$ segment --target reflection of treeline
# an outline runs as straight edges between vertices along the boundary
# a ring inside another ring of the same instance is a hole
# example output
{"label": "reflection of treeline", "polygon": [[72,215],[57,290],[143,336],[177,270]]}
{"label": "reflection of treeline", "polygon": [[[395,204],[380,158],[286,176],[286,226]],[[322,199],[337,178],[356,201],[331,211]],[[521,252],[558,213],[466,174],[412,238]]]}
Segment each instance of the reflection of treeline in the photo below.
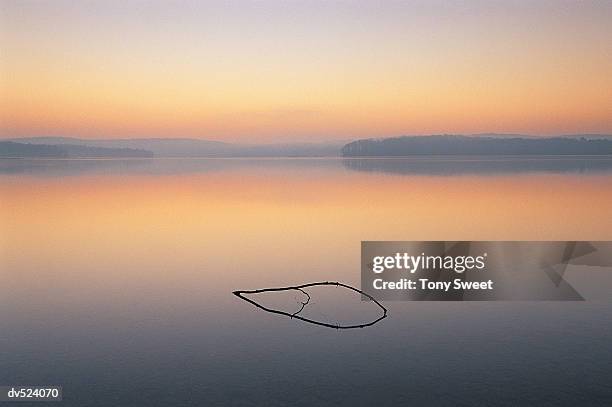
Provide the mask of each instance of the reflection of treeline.
{"label": "reflection of treeline", "polygon": [[351,170],[366,172],[380,172],[396,174],[420,175],[453,175],[466,174],[493,175],[511,173],[577,173],[581,174],[596,173],[612,173],[612,156],[573,156],[545,157],[533,156],[509,157],[495,157],[475,156],[471,157],[445,156],[436,157],[430,156],[391,158],[347,158],[342,161],[344,166]]}
{"label": "reflection of treeline", "polygon": [[561,137],[547,138],[504,138],[437,135],[435,136],[411,136],[381,139],[368,139],[355,141],[345,145],[342,149],[343,156],[402,156],[425,155],[612,155],[612,140],[602,139],[570,138]]}
{"label": "reflection of treeline", "polygon": [[111,148],[64,144],[58,145],[19,143],[8,141],[0,141],[0,158],[4,157],[13,158],[102,158],[153,157],[152,153],[144,150],[127,148]]}

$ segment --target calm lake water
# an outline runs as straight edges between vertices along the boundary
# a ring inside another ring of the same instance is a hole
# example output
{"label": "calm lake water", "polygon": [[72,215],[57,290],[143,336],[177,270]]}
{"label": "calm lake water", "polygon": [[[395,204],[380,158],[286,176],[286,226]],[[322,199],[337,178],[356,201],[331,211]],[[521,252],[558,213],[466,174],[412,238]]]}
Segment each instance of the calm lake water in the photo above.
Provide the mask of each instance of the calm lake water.
{"label": "calm lake water", "polygon": [[[612,404],[612,281],[609,271],[568,271],[567,277],[589,300],[585,302],[442,303],[432,302],[388,302],[389,318],[370,328],[340,332],[262,312],[231,295],[231,291],[335,280],[358,286],[361,240],[612,240],[612,158],[542,157],[491,159],[447,158],[396,160],[283,159],[8,160],[0,160],[0,385],[23,384],[63,385],[65,406],[251,406],[424,405],[447,406],[608,406]],[[322,318],[349,320],[369,315],[368,303],[330,287],[309,310]],[[299,305],[299,296],[282,300],[291,306]]]}

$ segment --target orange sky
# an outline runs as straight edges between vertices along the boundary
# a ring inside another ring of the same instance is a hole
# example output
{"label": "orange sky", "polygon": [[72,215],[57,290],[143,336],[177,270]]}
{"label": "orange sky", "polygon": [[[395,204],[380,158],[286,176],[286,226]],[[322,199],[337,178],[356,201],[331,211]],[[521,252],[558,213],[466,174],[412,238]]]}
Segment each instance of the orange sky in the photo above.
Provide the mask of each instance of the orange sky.
{"label": "orange sky", "polygon": [[45,2],[3,1],[0,5],[0,137],[52,135],[82,137],[189,137],[249,142],[324,140],[406,134],[503,132],[542,134],[575,133],[612,133],[612,2],[472,2],[468,3],[427,1],[383,2],[254,2],[219,3],[181,2]]}

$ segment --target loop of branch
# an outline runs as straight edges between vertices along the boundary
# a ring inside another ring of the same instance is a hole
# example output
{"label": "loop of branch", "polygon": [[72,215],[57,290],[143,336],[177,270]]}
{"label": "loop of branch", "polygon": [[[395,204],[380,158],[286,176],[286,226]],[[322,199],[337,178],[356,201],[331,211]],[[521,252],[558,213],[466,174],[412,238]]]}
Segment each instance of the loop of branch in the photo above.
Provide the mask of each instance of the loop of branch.
{"label": "loop of branch", "polygon": [[[334,329],[351,329],[368,327],[373,325],[387,317],[387,309],[372,296],[356,288],[342,283],[325,281],[327,282],[318,282],[305,284],[301,285],[253,290],[243,290],[233,291],[233,294],[239,298],[250,303],[256,307],[268,312],[286,316],[293,318],[299,319],[305,322]],[[314,320],[298,315],[310,301],[311,297],[307,292],[302,289],[315,286],[324,286],[326,285],[333,285],[342,287],[356,292],[366,297],[377,305],[382,311],[382,315],[375,320],[368,323],[352,325],[331,324]],[[283,311],[268,308],[244,296],[244,294],[255,294],[267,292],[289,291],[294,290],[300,291],[307,296],[306,302],[301,302],[302,306],[298,311],[292,314]]]}

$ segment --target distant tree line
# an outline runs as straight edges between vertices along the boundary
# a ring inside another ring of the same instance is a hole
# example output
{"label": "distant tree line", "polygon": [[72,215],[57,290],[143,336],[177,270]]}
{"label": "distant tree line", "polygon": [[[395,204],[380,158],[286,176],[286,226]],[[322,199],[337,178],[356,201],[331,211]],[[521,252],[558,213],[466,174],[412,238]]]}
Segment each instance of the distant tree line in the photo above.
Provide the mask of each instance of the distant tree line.
{"label": "distant tree line", "polygon": [[9,141],[0,141],[0,158],[124,158],[133,157],[138,158],[153,157],[153,153],[145,150],[126,148],[116,148],[94,147],[67,144],[55,145],[20,143]]}
{"label": "distant tree line", "polygon": [[503,138],[447,135],[435,135],[433,136],[410,136],[380,139],[367,139],[355,141],[347,144],[342,148],[342,155],[347,157],[386,156],[444,155],[612,155],[612,140],[604,139],[568,138],[564,137],[542,138]]}

